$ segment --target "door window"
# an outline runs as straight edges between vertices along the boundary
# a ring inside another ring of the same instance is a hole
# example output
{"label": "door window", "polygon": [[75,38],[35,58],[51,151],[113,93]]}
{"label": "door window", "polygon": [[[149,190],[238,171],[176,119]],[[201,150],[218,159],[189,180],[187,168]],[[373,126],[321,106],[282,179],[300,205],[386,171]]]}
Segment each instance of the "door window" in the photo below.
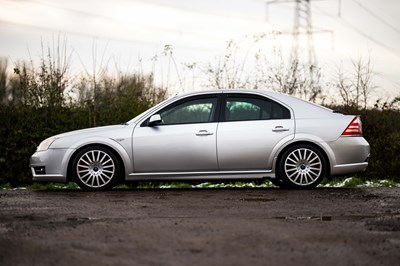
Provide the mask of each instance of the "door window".
{"label": "door window", "polygon": [[257,97],[227,96],[226,102],[225,113],[225,121],[237,121],[258,120],[281,119],[290,119],[290,111],[283,106],[275,102],[265,98]]}
{"label": "door window", "polygon": [[217,104],[217,100],[216,96],[211,98],[203,98],[190,100],[183,102],[179,103],[176,105],[169,106],[160,112],[161,117],[164,125],[182,124],[199,123],[204,123],[214,121],[214,117]]}

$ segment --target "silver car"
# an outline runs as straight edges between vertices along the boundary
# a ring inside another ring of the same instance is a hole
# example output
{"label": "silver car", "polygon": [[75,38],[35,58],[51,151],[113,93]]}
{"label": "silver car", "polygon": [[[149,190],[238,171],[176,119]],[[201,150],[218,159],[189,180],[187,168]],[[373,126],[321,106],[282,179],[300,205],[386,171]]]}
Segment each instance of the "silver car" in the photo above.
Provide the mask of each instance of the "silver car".
{"label": "silver car", "polygon": [[349,174],[364,171],[367,167],[370,154],[369,144],[362,136],[362,125],[359,116],[339,114],[327,108],[280,93],[256,90],[216,90],[190,93],[168,99],[134,118],[125,124],[80,130],[57,135],[44,140],[32,156],[30,162],[34,181],[45,182],[76,182],[81,188],[91,190],[101,190],[110,189],[120,182],[135,181],[240,180],[270,179],[274,184],[289,188],[312,188],[318,185],[324,177]]}

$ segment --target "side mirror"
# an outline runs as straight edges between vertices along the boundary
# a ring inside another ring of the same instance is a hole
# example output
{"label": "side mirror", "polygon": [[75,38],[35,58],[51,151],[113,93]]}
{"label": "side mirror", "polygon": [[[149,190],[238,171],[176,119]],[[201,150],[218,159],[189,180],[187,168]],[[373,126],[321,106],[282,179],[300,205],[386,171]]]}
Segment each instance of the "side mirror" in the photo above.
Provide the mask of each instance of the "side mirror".
{"label": "side mirror", "polygon": [[155,114],[151,116],[149,120],[148,126],[154,126],[162,123],[162,120],[160,114]]}

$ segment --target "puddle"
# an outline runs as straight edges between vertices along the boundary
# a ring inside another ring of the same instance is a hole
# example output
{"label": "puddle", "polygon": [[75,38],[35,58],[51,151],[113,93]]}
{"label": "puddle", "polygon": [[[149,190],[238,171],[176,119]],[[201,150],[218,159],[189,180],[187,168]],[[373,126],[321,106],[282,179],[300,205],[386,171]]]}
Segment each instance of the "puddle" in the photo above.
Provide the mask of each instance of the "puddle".
{"label": "puddle", "polygon": [[296,220],[303,221],[301,220],[320,221],[330,221],[334,220],[353,221],[359,221],[367,219],[372,219],[376,218],[376,216],[370,215],[350,215],[338,216],[324,215],[321,215],[317,216],[286,216],[274,217],[274,219],[283,220],[295,221]]}
{"label": "puddle", "polygon": [[291,221],[298,220],[303,220],[320,221],[330,221],[332,220],[332,216],[301,216],[297,217],[289,216],[285,217],[283,216],[281,217],[274,217],[274,219],[283,220]]}
{"label": "puddle", "polygon": [[270,202],[277,201],[277,199],[273,198],[243,198],[239,200],[243,201],[256,202]]}
{"label": "puddle", "polygon": [[399,232],[400,230],[400,217],[398,216],[388,216],[386,217],[380,217],[373,220],[367,222],[366,225],[369,229],[369,230],[376,231],[395,232]]}

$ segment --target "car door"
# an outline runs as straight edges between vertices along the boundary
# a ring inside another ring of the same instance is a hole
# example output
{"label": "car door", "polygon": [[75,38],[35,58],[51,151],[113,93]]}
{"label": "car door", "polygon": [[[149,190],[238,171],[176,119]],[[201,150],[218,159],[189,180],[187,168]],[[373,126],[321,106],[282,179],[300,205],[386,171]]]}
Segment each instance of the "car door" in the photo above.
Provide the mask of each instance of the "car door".
{"label": "car door", "polygon": [[220,97],[216,94],[210,95],[196,96],[183,99],[173,103],[156,113],[160,115],[162,120],[161,124],[153,126],[149,126],[149,118],[140,125],[136,126],[133,135],[133,155],[134,169],[136,173],[185,172],[212,171],[218,170],[216,147],[216,137],[217,121],[219,106],[218,101]]}
{"label": "car door", "polygon": [[217,144],[219,166],[220,170],[268,170],[272,168],[272,159],[271,154],[274,149],[280,142],[294,138],[294,120],[289,108],[288,108],[277,102],[262,96],[250,94],[242,94],[224,94],[220,119],[221,121],[218,127]]}

